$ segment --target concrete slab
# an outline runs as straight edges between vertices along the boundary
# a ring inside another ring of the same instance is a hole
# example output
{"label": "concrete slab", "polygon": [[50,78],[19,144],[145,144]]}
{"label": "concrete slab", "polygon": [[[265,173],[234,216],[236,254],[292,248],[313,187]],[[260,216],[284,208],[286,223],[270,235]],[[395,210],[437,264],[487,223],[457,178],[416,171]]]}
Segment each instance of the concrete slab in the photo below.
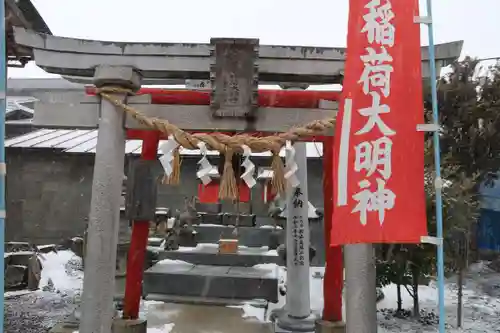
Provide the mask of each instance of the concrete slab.
{"label": "concrete slab", "polygon": [[317,320],[316,323],[316,333],[345,333],[346,331],[346,326],[344,322],[332,322],[321,320]]}
{"label": "concrete slab", "polygon": [[278,279],[277,272],[273,272],[268,269],[258,269],[246,267],[242,267],[194,265],[188,263],[164,262],[160,262],[144,272],[144,291],[145,295],[153,294],[194,297],[228,299],[232,300],[236,299],[240,300],[263,299],[272,302],[278,302]]}
{"label": "concrete slab", "polygon": [[68,326],[63,323],[58,323],[60,324],[57,324],[48,332],[53,333],[73,333],[78,331],[78,327],[76,326]]}
{"label": "concrete slab", "polygon": [[263,323],[252,317],[247,318],[243,318],[244,312],[242,308],[185,304],[159,303],[155,302],[147,307],[147,314],[148,328],[156,328],[160,331],[162,328],[165,332],[176,333],[214,332],[221,333],[270,333],[272,332],[270,323]]}
{"label": "concrete slab", "polygon": [[[280,328],[277,324],[273,324],[271,333],[297,333],[299,332],[295,332],[287,330]],[[300,332],[303,333],[315,333],[314,331],[310,331],[308,332]]]}
{"label": "concrete slab", "polygon": [[111,333],[147,333],[147,322],[144,320],[133,320],[115,319],[113,322]]}
{"label": "concrete slab", "polygon": [[11,252],[26,251],[32,251],[33,249],[32,245],[30,243],[26,242],[6,242],[5,245],[5,252],[7,253]]}

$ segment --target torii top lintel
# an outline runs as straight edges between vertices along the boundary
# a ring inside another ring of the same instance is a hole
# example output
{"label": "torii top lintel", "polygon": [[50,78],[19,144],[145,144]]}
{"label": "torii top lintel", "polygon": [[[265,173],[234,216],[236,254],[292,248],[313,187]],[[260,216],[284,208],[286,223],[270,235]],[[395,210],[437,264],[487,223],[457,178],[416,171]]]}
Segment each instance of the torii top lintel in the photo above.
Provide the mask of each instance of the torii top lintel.
{"label": "torii top lintel", "polygon": [[[184,79],[210,79],[210,66],[214,44],[160,43],[140,43],[110,42],[60,37],[38,33],[22,28],[14,28],[16,43],[31,49],[37,65],[49,73],[71,76],[93,78],[95,66],[102,65],[133,66],[140,71],[143,78],[143,84],[184,84]],[[313,84],[327,84],[340,83],[344,68],[345,48],[257,45],[256,48],[259,83],[271,83],[294,82]],[[462,50],[463,40],[436,45],[437,70],[458,58]],[[428,48],[422,46],[423,76],[428,78]]]}
{"label": "torii top lintel", "polygon": [[[15,32],[16,43],[26,46],[32,50],[37,65],[50,73],[87,78],[97,86],[117,86],[136,90],[148,80],[165,83],[184,83],[186,79],[209,79],[211,85],[210,100],[208,106],[180,105],[152,105],[151,96],[138,96],[127,98],[128,107],[121,106],[130,112],[137,107],[145,118],[137,122],[138,113],[128,115],[125,125],[128,129],[144,129],[144,123],[152,124],[149,119],[162,119],[168,126],[190,131],[285,132],[297,127],[312,123],[311,128],[318,128],[319,119],[331,129],[337,106],[331,103],[325,108],[306,108],[294,105],[287,108],[263,107],[259,100],[258,83],[278,83],[305,88],[309,84],[323,84],[340,83],[343,73],[345,53],[343,49],[287,46],[259,46],[259,39],[225,38],[211,39],[210,44],[166,44],[120,43],[83,40],[51,36],[17,28]],[[35,123],[43,126],[60,127],[96,127],[99,119],[99,100],[86,96],[66,94],[59,96],[53,94],[36,106]],[[460,54],[462,41],[439,45],[436,51],[439,67],[456,59]],[[427,58],[427,48],[422,48],[423,63]]]}

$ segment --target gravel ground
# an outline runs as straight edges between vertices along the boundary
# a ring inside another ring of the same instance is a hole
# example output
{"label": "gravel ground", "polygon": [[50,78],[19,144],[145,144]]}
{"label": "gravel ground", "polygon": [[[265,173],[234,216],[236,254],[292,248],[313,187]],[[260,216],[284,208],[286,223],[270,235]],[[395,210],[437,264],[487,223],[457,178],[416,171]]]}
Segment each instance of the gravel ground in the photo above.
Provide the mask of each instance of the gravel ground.
{"label": "gravel ground", "polygon": [[83,277],[81,259],[77,257],[70,251],[63,251],[58,253],[50,253],[45,255],[41,258],[44,268],[42,271],[42,278],[40,282],[40,290],[32,292],[24,291],[5,293],[4,333],[46,333],[57,323],[73,312],[79,299],[80,288],[78,288]]}
{"label": "gravel ground", "polygon": [[67,294],[48,292],[35,292],[27,294],[14,296],[5,299],[4,333],[46,333],[54,326],[57,321],[61,320],[75,309],[75,298]]}

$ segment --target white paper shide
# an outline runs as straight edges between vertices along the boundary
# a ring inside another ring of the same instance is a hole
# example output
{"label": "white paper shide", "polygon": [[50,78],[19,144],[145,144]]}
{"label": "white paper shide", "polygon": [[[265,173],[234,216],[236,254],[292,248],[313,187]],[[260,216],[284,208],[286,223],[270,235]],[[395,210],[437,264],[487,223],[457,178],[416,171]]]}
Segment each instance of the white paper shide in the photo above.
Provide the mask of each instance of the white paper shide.
{"label": "white paper shide", "polygon": [[247,187],[252,188],[256,185],[256,181],[254,177],[255,171],[255,165],[251,162],[250,158],[252,153],[251,148],[246,145],[242,145],[243,153],[243,161],[241,165],[245,170],[242,174],[240,178],[244,181],[247,186]]}
{"label": "white paper shide", "polygon": [[213,166],[209,161],[207,157],[207,154],[208,150],[206,144],[206,143],[200,141],[197,145],[200,151],[201,158],[198,162],[198,170],[196,174],[197,176],[205,186],[209,184],[212,180],[213,179],[209,176],[211,172],[214,167]]}
{"label": "white paper shide", "polygon": [[172,135],[170,135],[165,143],[160,146],[160,149],[163,154],[159,159],[160,162],[164,170],[166,177],[170,176],[173,171],[173,167],[172,165],[174,158],[173,154],[175,149],[179,147],[178,143]]}
{"label": "white paper shide", "polygon": [[298,169],[297,164],[295,160],[295,149],[290,141],[287,141],[285,145],[285,172],[284,177],[288,184],[293,188],[295,188],[300,185],[300,183],[296,174]]}
{"label": "white paper shide", "polygon": [[[395,17],[390,0],[372,0],[365,6],[366,12],[363,18],[365,24],[360,33],[365,34],[369,45],[365,49],[365,54],[360,56],[364,69],[358,81],[364,94],[371,97],[371,104],[355,110],[366,120],[363,127],[354,129],[354,135],[359,137],[363,140],[353,147],[349,147],[350,130],[350,120],[344,120],[342,126],[348,125],[347,134],[341,133],[341,144],[339,156],[339,184],[342,178],[343,186],[347,187],[348,169],[353,166],[346,166],[349,160],[347,155],[354,147],[354,171],[363,174],[363,179],[357,184],[359,189],[352,197],[357,203],[351,212],[359,214],[361,225],[366,225],[368,220],[368,213],[377,213],[379,224],[383,224],[387,211],[394,208],[396,196],[386,185],[392,174],[391,156],[393,143],[392,138],[397,134],[384,120],[384,116],[391,112],[390,105],[384,103],[391,93],[391,76],[394,70],[392,65],[393,59],[390,52],[395,42],[395,36],[396,30],[393,23]],[[338,205],[347,205],[347,190],[339,188]],[[350,108],[347,113],[344,109],[344,119],[346,116],[352,117]],[[373,141],[374,135],[379,137]],[[343,162],[345,167],[340,167]]]}

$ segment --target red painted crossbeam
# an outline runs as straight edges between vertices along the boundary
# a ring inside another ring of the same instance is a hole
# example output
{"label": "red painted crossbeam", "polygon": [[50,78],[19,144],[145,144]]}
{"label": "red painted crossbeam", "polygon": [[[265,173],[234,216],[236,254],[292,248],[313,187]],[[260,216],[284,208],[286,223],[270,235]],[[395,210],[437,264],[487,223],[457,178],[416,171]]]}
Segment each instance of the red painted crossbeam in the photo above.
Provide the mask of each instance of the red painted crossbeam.
{"label": "red painted crossbeam", "polygon": [[[263,107],[292,108],[318,108],[320,100],[339,101],[341,93],[334,91],[311,91],[307,90],[303,91],[281,90],[259,90],[258,95],[258,106]],[[210,91],[199,91],[180,89],[146,88],[143,88],[138,91],[138,95],[147,94],[151,95],[153,104],[190,105],[210,105]],[[95,90],[92,86],[86,88],[87,93],[91,95],[95,94]]]}
{"label": "red painted crossbeam", "polygon": [[[142,140],[147,132],[150,130],[127,129],[127,139],[132,140]],[[298,141],[307,142],[322,142],[327,138],[324,136],[316,136],[312,137],[305,137]],[[256,132],[246,133],[256,137],[263,137],[271,135],[267,133]],[[167,138],[165,134],[161,133],[160,136],[160,140],[166,140]],[[223,134],[232,135],[236,133],[224,132],[217,132]],[[203,133],[201,132],[186,131],[192,134],[197,133]]]}
{"label": "red painted crossbeam", "polygon": [[[148,235],[148,221],[134,221],[130,247],[128,257],[126,285],[123,318],[134,319],[138,318],[140,299],[142,292],[142,282],[145,253]],[[258,98],[259,106],[264,107],[303,108],[318,108],[320,100],[338,101],[340,97],[340,92],[322,91],[294,91],[272,90],[260,90]],[[210,105],[210,92],[200,91],[164,89],[153,88],[142,88],[138,94],[151,94],[153,104],[198,105]],[[342,260],[341,253],[337,249],[332,256],[328,257],[327,271],[331,271],[327,280],[332,283],[332,289],[325,288],[325,309],[324,318],[337,318],[341,309],[341,288],[338,283],[341,279]],[[127,130],[128,139],[143,140],[143,144],[141,158],[147,160],[152,160],[156,159],[159,139],[163,139],[158,132],[143,130]],[[307,141],[319,141],[325,137],[307,138]],[[94,88],[88,87],[87,94],[95,94]],[[327,187],[331,190],[332,182],[326,180]],[[325,236],[331,234],[327,227]],[[264,135],[261,133],[251,133],[257,136]]]}
{"label": "red painted crossbeam", "polygon": [[[336,101],[340,100],[340,92],[334,91],[313,91],[267,90],[259,90],[258,101],[259,106],[264,107],[289,108],[318,108],[320,100]],[[210,93],[207,91],[199,91],[176,89],[150,88],[143,88],[139,90],[138,95],[147,94],[151,95],[153,105],[154,104],[187,105],[210,105]],[[127,130],[127,139],[143,140],[146,130]],[[323,141],[325,137],[313,137],[311,138],[304,138],[303,141]],[[86,87],[87,94],[95,95],[95,88],[91,87]],[[255,136],[265,136],[269,134],[256,132],[251,134]],[[166,139],[165,135],[160,137],[160,139]]]}

